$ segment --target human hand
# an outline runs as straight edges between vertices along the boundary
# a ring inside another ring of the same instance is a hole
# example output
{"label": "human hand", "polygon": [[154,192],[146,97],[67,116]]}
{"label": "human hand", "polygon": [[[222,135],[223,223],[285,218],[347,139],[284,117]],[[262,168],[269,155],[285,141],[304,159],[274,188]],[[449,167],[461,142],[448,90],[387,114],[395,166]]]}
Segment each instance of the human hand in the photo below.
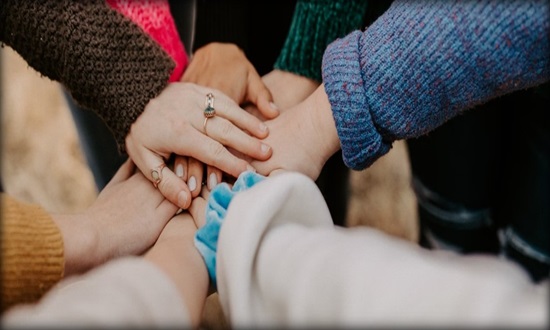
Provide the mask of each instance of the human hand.
{"label": "human hand", "polygon": [[[235,44],[212,42],[198,49],[195,53],[192,60],[183,75],[181,81],[194,83],[204,86],[218,89],[230,97],[238,104],[246,104],[252,106],[262,117],[270,119],[279,115],[270,92],[253,66],[248,60],[242,50],[238,48]],[[222,180],[222,170],[212,166],[206,166],[206,187],[211,190]],[[188,160],[183,157],[176,157],[176,163],[181,169],[180,173],[186,174],[185,167],[188,163],[190,173],[194,170],[196,175],[202,175],[204,169],[194,160]],[[197,197],[201,187],[192,183],[198,176],[190,175],[188,184],[193,198]]]}
{"label": "human hand", "polygon": [[329,101],[322,84],[317,90],[302,102],[295,106],[285,110],[276,118],[266,122],[270,130],[270,134],[265,140],[273,149],[273,155],[267,161],[252,161],[251,163],[260,174],[267,175],[276,170],[288,170],[301,172],[316,181],[326,161],[341,147],[339,141]]}
{"label": "human hand", "polygon": [[282,111],[296,105],[304,100],[314,92],[319,87],[320,83],[309,78],[293,73],[275,69],[262,77],[263,82],[271,92],[274,101]]}
{"label": "human hand", "polygon": [[[320,84],[316,81],[293,73],[275,69],[262,77],[263,81],[273,96],[273,100],[278,105],[280,113],[291,107],[296,105],[304,100],[315,91]],[[255,105],[249,104],[244,108],[250,113],[264,121],[269,119],[264,116]]]}
{"label": "human hand", "polygon": [[[151,100],[143,112],[132,125],[131,129],[126,138],[126,149],[130,157],[149,180],[158,183],[158,188],[167,199],[183,209],[187,209],[191,202],[191,195],[188,187],[184,181],[177,177],[171,169],[162,166],[171,155],[189,156],[203,163],[213,166],[230,175],[236,177],[245,170],[254,170],[248,162],[230,153],[226,148],[230,147],[253,159],[265,160],[271,156],[271,148],[259,140],[268,136],[267,127],[261,121],[240,108],[228,97],[219,91],[189,83],[171,83],[157,98]],[[211,92],[215,97],[216,115],[206,121],[204,114],[206,95]]]}
{"label": "human hand", "polygon": [[263,116],[270,119],[278,116],[278,110],[274,103],[270,92],[263,82],[256,70],[246,57],[243,51],[234,44],[213,42],[204,46],[197,50],[182,77],[181,81],[195,83],[200,85],[214,88],[219,90],[226,94],[238,104],[242,104],[249,102],[255,105]]}
{"label": "human hand", "polygon": [[82,272],[113,258],[120,256],[141,254],[155,242],[164,227],[177,211],[177,207],[165,199],[140,172],[135,172],[135,165],[128,159],[120,168],[112,179],[100,193],[95,202],[81,214],[69,215],[53,215],[53,219],[61,230],[64,241],[65,267],[65,275]]}

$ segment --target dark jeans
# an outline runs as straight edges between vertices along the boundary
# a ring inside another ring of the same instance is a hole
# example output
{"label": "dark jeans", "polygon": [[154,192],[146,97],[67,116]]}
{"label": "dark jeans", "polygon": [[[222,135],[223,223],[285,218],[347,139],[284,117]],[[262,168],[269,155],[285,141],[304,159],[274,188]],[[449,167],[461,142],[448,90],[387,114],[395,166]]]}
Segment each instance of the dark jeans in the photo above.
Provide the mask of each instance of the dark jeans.
{"label": "dark jeans", "polygon": [[436,242],[450,245],[464,253],[482,253],[501,254],[521,264],[530,274],[535,281],[547,278],[550,272],[550,117],[548,110],[548,97],[540,92],[541,88],[513,93],[466,112],[450,121],[426,136],[408,141],[409,151],[414,179],[413,184],[418,200],[421,231],[421,244],[427,247]]}

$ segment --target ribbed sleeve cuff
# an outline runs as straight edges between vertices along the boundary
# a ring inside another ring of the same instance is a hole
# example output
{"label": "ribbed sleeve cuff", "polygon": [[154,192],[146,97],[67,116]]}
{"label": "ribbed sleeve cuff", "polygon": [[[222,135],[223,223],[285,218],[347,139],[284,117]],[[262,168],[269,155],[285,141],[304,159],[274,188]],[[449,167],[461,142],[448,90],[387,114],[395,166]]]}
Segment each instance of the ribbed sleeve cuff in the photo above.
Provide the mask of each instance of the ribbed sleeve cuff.
{"label": "ribbed sleeve cuff", "polygon": [[2,199],[2,282],[2,312],[15,304],[33,302],[37,300],[62,278],[64,269],[63,240],[60,231],[47,212],[37,205],[27,205],[17,201],[3,194]]}
{"label": "ribbed sleeve cuff", "polygon": [[376,127],[370,111],[364,111],[369,108],[368,99],[364,89],[365,82],[361,74],[360,56],[358,44],[362,33],[358,30],[332,43],[325,52],[323,60],[323,72],[324,86],[330,102],[341,144],[344,161],[347,166],[355,170],[361,170],[371,165],[375,160],[389,151],[391,147],[391,142],[384,141]]}
{"label": "ribbed sleeve cuff", "polygon": [[297,2],[291,26],[283,48],[274,66],[275,69],[292,72],[318,81],[322,81],[321,70],[323,53],[330,42],[349,33],[354,30],[360,28],[367,6],[367,1],[363,0],[305,0]]}

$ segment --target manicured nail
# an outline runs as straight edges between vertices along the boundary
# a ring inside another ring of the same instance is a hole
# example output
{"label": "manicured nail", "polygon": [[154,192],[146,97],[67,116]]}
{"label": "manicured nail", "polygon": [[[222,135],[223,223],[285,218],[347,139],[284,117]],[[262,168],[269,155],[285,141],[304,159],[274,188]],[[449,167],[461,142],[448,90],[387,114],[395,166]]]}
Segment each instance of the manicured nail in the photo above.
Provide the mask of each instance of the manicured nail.
{"label": "manicured nail", "polygon": [[263,124],[265,123],[260,123],[260,127],[259,125],[261,131],[264,132],[266,132],[268,129],[267,125]]}
{"label": "manicured nail", "polygon": [[188,198],[187,194],[185,191],[181,191],[178,195],[178,206],[182,208],[184,208],[187,206],[187,202]]}
{"label": "manicured nail", "polygon": [[270,107],[274,110],[277,110],[278,112],[278,108],[279,109],[277,105],[272,102],[269,103]]}
{"label": "manicured nail", "polygon": [[183,178],[184,174],[184,173],[183,165],[182,164],[178,164],[176,168],[176,175],[181,178]]}
{"label": "manicured nail", "polygon": [[211,190],[218,184],[217,179],[217,177],[215,173],[211,173],[209,176],[208,181],[208,189]]}
{"label": "manicured nail", "polygon": [[262,143],[261,146],[261,152],[265,154],[269,152],[270,148],[268,145]]}
{"label": "manicured nail", "polygon": [[191,176],[188,181],[188,189],[189,187],[190,191],[194,191],[195,190],[197,186],[195,177],[193,176]]}

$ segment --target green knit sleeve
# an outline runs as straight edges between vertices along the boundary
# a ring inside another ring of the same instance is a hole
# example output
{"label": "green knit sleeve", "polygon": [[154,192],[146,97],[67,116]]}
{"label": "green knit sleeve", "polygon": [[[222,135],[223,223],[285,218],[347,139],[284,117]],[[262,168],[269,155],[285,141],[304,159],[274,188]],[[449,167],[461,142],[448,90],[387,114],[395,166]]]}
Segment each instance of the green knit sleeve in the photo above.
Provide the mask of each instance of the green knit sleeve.
{"label": "green knit sleeve", "polygon": [[296,6],[288,35],[283,48],[274,66],[275,69],[291,72],[322,82],[321,69],[322,58],[325,48],[334,40],[362,27],[362,23],[367,7],[367,0],[298,0]]}

